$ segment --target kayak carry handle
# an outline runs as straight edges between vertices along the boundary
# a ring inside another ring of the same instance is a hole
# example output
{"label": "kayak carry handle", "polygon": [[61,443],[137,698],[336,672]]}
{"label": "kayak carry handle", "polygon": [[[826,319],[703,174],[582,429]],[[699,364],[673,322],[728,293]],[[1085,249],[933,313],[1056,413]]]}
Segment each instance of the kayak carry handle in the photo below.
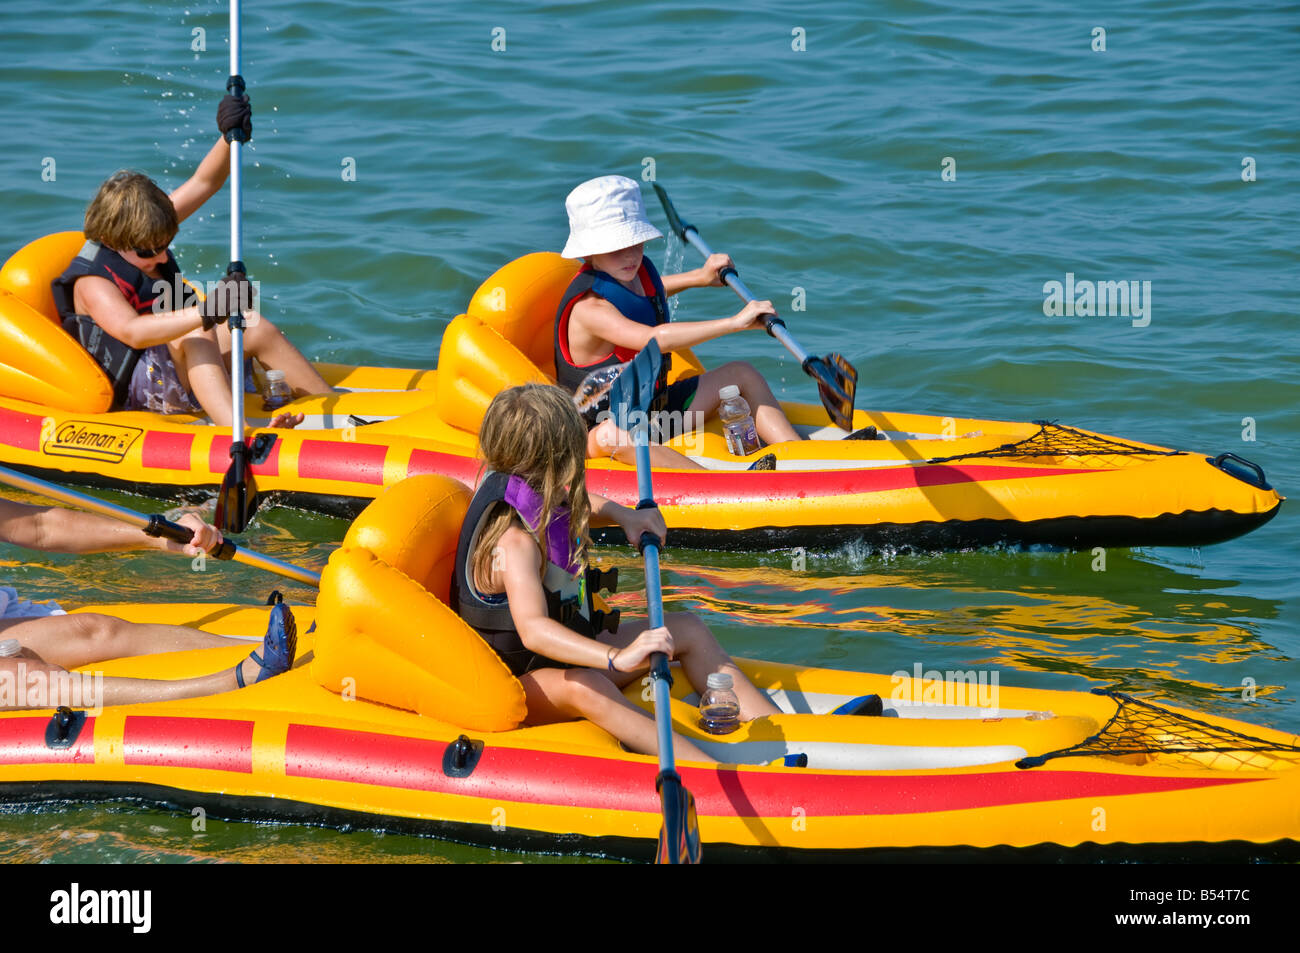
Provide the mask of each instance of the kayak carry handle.
{"label": "kayak carry handle", "polygon": [[484,747],[484,741],[471,739],[462,733],[455,741],[448,744],[443,757],[443,771],[446,776],[459,778],[468,777],[476,767]]}
{"label": "kayak carry handle", "polygon": [[45,743],[49,749],[61,749],[71,747],[78,737],[86,721],[86,713],[82,711],[74,711],[66,706],[61,706],[56,710],[46,728],[45,737]]}
{"label": "kayak carry handle", "polygon": [[[1267,481],[1262,467],[1231,452],[1225,452],[1211,459],[1207,457],[1207,461],[1220,470],[1248,484],[1263,490],[1269,490],[1273,489]],[[1249,471],[1251,475],[1247,475],[1245,471]]]}

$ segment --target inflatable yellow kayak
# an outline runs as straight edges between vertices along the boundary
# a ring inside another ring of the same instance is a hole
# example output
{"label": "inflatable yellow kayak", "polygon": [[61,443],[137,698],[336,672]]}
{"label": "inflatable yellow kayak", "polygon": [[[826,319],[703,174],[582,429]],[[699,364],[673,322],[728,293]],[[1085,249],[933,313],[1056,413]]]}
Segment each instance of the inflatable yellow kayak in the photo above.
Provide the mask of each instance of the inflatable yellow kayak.
{"label": "inflatable yellow kayak", "polygon": [[[426,475],[393,487],[361,516],[329,563],[316,607],[298,607],[298,665],[289,673],[223,696],[95,710],[83,717],[36,710],[0,712],[0,798],[16,803],[127,798],[225,817],[420,832],[482,845],[643,859],[653,857],[660,824],[655,759],[627,753],[605,732],[586,722],[522,728],[522,690],[491,650],[443,604],[469,490],[444,478]],[[701,733],[682,677],[671,706],[675,729],[733,765],[677,765],[697,807],[705,860],[748,857],[864,859],[923,849],[1074,848],[1093,845],[1120,854],[1176,847],[1180,853],[1211,847],[1237,857],[1294,856],[1300,839],[1300,737],[1219,717],[1160,706],[1123,696],[1009,688],[974,673],[948,673],[946,680],[837,671],[744,660],[741,667],[784,711],[720,738]],[[137,621],[182,623],[233,636],[257,637],[266,626],[266,610],[226,605],[96,606]],[[127,659],[95,666],[105,674],[176,679],[232,666],[249,650],[247,645]],[[830,715],[840,705],[871,692],[885,699],[883,717]],[[808,767],[784,767],[784,755],[806,754]],[[648,707],[634,682],[628,697]]]}
{"label": "inflatable yellow kayak", "polygon": [[[654,482],[674,543],[712,548],[826,547],[853,540],[926,548],[964,547],[1003,542],[1070,546],[1203,545],[1235,537],[1270,521],[1283,501],[1258,466],[1228,453],[1215,456],[1128,441],[1050,422],[1025,423],[857,410],[854,426],[875,426],[885,439],[845,441],[819,405],[784,404],[791,421],[812,440],[766,447],[778,457],[777,472],[747,472],[752,459],[729,456],[716,421],[697,436],[680,437],[670,444],[704,465],[706,471],[657,470]],[[479,423],[491,397],[512,383],[553,380],[552,331],[556,305],[578,266],[554,254],[537,253],[510,263],[488,279],[443,334],[437,371],[322,365],[319,371],[340,393],[296,400],[289,408],[308,417],[297,430],[256,430],[253,473],[260,499],[352,516],[385,487],[408,476],[437,473],[473,484],[479,472],[474,449]],[[168,496],[212,493],[229,466],[229,433],[200,417],[112,411],[109,381],[90,357],[57,323],[49,285],[81,246],[81,233],[67,231],[35,241],[11,257],[0,274],[0,463],[55,479],[121,487]],[[614,461],[591,461],[588,481],[593,490],[625,504],[636,501],[634,468]],[[703,370],[691,354],[678,352],[677,375]],[[247,409],[253,426],[269,417],[251,394]]]}

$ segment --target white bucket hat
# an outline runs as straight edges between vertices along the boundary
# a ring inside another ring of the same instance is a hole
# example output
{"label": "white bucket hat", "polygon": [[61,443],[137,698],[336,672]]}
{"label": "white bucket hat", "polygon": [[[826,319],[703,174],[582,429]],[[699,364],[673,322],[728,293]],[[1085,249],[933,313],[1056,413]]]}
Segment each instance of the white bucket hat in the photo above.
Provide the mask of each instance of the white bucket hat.
{"label": "white bucket hat", "polygon": [[648,221],[640,188],[636,181],[621,175],[609,175],[583,182],[567,196],[565,203],[570,225],[570,235],[562,253],[564,258],[577,258],[613,252],[650,240],[663,237],[661,232]]}

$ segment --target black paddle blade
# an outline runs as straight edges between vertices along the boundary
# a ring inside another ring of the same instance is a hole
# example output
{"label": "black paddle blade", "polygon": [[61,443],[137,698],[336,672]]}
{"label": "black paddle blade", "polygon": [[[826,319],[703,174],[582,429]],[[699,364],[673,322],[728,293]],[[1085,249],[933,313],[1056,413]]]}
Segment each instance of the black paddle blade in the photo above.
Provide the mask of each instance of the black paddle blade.
{"label": "black paddle blade", "polygon": [[231,464],[224,476],[218,493],[213,523],[225,534],[238,534],[243,533],[257,508],[258,500],[248,457],[248,449],[241,441],[231,445]]}
{"label": "black paddle blade", "polygon": [[702,853],[697,814],[693,797],[683,785],[675,771],[666,771],[658,775],[657,786],[661,797],[664,822],[661,828],[655,860],[655,864],[700,864]]}
{"label": "black paddle blade", "polygon": [[851,431],[856,390],[857,370],[839,353],[831,353],[822,358],[810,357],[803,364],[803,370],[817,381],[821,400],[833,423],[847,431]]}
{"label": "black paddle blade", "polygon": [[692,227],[681,219],[663,187],[656,182],[652,185],[660,200],[673,232],[684,241],[686,240],[686,231]]}

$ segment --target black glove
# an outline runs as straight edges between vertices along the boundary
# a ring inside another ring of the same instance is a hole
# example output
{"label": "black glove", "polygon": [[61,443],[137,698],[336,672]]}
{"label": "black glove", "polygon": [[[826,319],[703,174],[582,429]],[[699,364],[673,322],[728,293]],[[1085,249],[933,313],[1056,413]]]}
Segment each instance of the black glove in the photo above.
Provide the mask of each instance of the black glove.
{"label": "black glove", "polygon": [[201,306],[202,326],[205,331],[211,330],[215,325],[225,323],[232,314],[251,310],[253,303],[253,288],[245,273],[237,271],[228,274],[219,280]]}
{"label": "black glove", "polygon": [[252,138],[251,107],[247,94],[238,96],[228,93],[220,102],[217,113],[217,122],[219,130],[227,141],[235,139],[244,143]]}

